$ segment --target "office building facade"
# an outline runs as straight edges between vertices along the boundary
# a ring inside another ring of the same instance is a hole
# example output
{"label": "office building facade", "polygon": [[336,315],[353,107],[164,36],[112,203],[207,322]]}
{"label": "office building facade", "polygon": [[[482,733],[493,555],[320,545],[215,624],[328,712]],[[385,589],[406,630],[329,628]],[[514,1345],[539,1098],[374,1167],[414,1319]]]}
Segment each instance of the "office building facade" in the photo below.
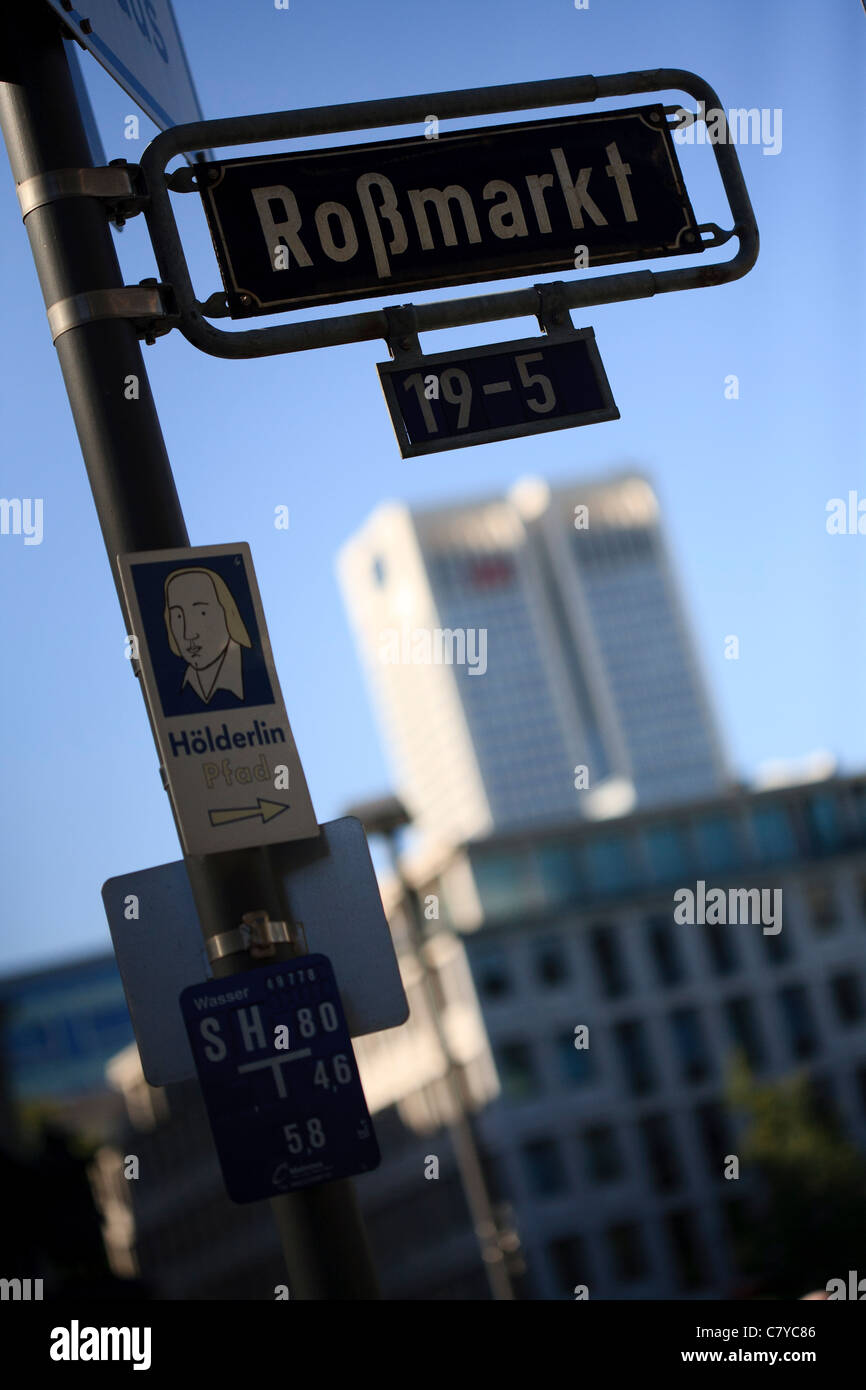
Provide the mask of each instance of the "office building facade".
{"label": "office building facade", "polygon": [[339,561],[340,581],[394,765],[395,783],[420,829],[434,839],[453,842],[518,826],[597,816],[719,792],[726,783],[724,759],[661,531],[656,498],[646,479],[630,473],[603,481],[557,488],[529,479],[504,497],[425,512],[394,504],[380,507],[343,549]]}
{"label": "office building facade", "polygon": [[[533,1298],[572,1298],[578,1285],[600,1298],[723,1298],[754,1290],[739,1264],[738,1237],[753,1219],[758,1187],[745,1159],[734,1179],[728,1157],[738,1155],[743,1118],[727,1103],[731,1067],[738,1054],[760,1085],[805,1073],[823,1112],[833,1115],[850,1143],[866,1151],[866,780],[861,777],[724,797],[591,825],[495,837],[464,846],[424,892],[439,892],[444,921],[464,939],[502,1091],[478,1118],[478,1132],[498,1185],[513,1205]],[[778,906],[778,921],[683,921],[686,888],[694,894],[764,892],[763,907]],[[575,1047],[575,1028],[588,1029],[588,1047]]]}

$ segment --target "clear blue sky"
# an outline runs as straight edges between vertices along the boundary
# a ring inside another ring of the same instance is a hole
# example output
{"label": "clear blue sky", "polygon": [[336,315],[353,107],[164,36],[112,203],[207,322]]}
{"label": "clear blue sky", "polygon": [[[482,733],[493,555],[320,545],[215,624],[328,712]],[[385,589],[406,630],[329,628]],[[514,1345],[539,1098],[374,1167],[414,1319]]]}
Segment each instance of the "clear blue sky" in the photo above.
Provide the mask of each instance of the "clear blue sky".
{"label": "clear blue sky", "polygon": [[[761,761],[828,747],[850,771],[866,765],[863,537],[826,534],[826,502],[857,488],[866,497],[863,88],[866,18],[859,0],[594,1],[582,12],[569,0],[292,0],[289,8],[175,0],[204,115],[212,117],[561,76],[670,66],[693,69],[712,83],[725,106],[782,109],[782,152],[739,148],[763,243],[757,267],[737,284],[580,312],[574,321],[594,325],[621,421],[402,462],[374,371],[387,349],[374,343],[247,362],[218,361],[199,353],[175,333],[145,351],[193,545],[243,540],[251,543],[286,701],[320,821],[339,815],[347,801],[388,786],[388,770],[333,575],[335,550],[380,500],[394,497],[420,503],[503,489],[526,472],[564,479],[632,462],[654,476],[695,632],[735,768],[749,778]],[[178,858],[177,842],[138,688],[123,657],[123,628],[8,168],[0,180],[3,316],[0,410],[3,436],[2,496],[44,498],[44,543],[26,548],[21,537],[0,535],[3,777],[1,969],[36,964],[108,946],[99,888],[107,877]],[[124,119],[135,106],[88,57],[88,81],[108,158],[137,159],[154,130],[143,116],[139,143],[124,140]],[[699,219],[721,217],[711,150],[680,152]],[[200,297],[219,287],[217,267],[192,198],[183,221]],[[429,351],[536,333],[534,321],[516,320],[422,339]],[[157,273],[140,218],[117,239],[128,282]],[[291,508],[288,533],[272,526],[277,504]],[[740,637],[740,661],[723,659],[727,634]],[[740,399],[724,399],[726,375],[739,376]]]}

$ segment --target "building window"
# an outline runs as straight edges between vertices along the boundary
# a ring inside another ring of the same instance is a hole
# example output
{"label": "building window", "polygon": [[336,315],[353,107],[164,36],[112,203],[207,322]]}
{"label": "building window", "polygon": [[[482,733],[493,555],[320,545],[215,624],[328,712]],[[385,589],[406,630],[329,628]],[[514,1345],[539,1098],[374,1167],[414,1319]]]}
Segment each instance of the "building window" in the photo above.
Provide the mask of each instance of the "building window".
{"label": "building window", "polygon": [[556,1285],[565,1291],[563,1296],[573,1299],[575,1286],[580,1285],[591,1286],[587,1264],[587,1256],[584,1242],[578,1235],[571,1235],[552,1242],[548,1247]]}
{"label": "building window", "polygon": [[682,829],[675,825],[664,825],[646,828],[644,835],[653,883],[663,883],[673,881],[679,882],[688,877],[689,859]]}
{"label": "building window", "polygon": [[794,957],[790,932],[786,931],[783,924],[780,930],[774,933],[761,932],[760,937],[765,955],[771,964],[780,964]]}
{"label": "building window", "polygon": [[647,925],[647,939],[656,977],[657,983],[668,986],[675,985],[683,979],[685,974],[675,934],[671,922],[662,916],[649,918]]}
{"label": "building window", "polygon": [[757,1023],[752,1001],[744,997],[728,1000],[725,1005],[725,1012],[729,1033],[735,1045],[743,1049],[750,1067],[757,1070],[764,1062],[764,1049]]}
{"label": "building window", "polygon": [[625,1074],[628,1086],[632,1094],[644,1094],[652,1090],[655,1084],[655,1070],[651,1056],[649,1040],[644,1023],[636,1021],[629,1021],[616,1026],[614,1033],[622,1067]]}
{"label": "building window", "polygon": [[569,978],[569,971],[563,942],[557,937],[548,937],[532,943],[532,947],[535,975],[539,983],[548,987],[555,987]]}
{"label": "building window", "polygon": [[731,1140],[728,1114],[718,1102],[708,1102],[696,1108],[695,1119],[708,1174],[716,1179],[723,1177],[726,1155],[731,1152],[730,1146]]}
{"label": "building window", "polygon": [[777,996],[786,1030],[791,1051],[797,1059],[812,1055],[817,1047],[817,1037],[806,991],[803,986],[792,986],[778,992]]}
{"label": "building window", "polygon": [[824,934],[833,930],[840,925],[840,916],[834,888],[830,883],[822,881],[813,881],[808,886],[806,892],[811,923],[815,931]]}
{"label": "building window", "polygon": [[704,1080],[710,1075],[712,1068],[703,1032],[697,1011],[693,1009],[682,1009],[670,1014],[669,1023],[682,1079],[692,1083],[698,1083]]}
{"label": "building window", "polygon": [[575,1048],[575,1036],[572,1031],[560,1035],[556,1042],[559,1065],[559,1073],[561,1080],[572,1085],[584,1085],[593,1078],[593,1067],[589,1048]]}
{"label": "building window", "polygon": [[554,905],[568,904],[579,900],[583,889],[577,850],[574,845],[555,845],[541,846],[537,852],[537,861],[546,899]]}
{"label": "building window", "polygon": [[488,1000],[498,999],[513,993],[513,981],[509,967],[507,954],[504,947],[490,943],[477,945],[473,943],[470,949],[471,967],[479,995]]}
{"label": "building window", "polygon": [[500,1044],[496,1049],[496,1057],[499,1075],[503,1093],[507,1099],[515,1101],[524,1099],[535,1093],[538,1087],[538,1075],[531,1046],[527,1043],[514,1041]]}
{"label": "building window", "polygon": [[698,1288],[706,1283],[706,1274],[704,1268],[703,1252],[693,1214],[685,1210],[668,1215],[665,1222],[669,1240],[681,1284],[687,1288]]}
{"label": "building window", "polygon": [[627,992],[629,985],[622,956],[614,929],[610,927],[597,927],[592,930],[589,939],[596,966],[606,995],[610,998],[617,997]]}
{"label": "building window", "polygon": [[586,1130],[582,1137],[586,1170],[590,1180],[599,1185],[615,1181],[623,1176],[624,1168],[622,1154],[616,1131],[609,1125],[598,1125]]}
{"label": "building window", "polygon": [[860,829],[866,831],[866,784],[862,784],[850,787],[850,801]]}
{"label": "building window", "polygon": [[732,974],[737,968],[739,963],[738,956],[729,926],[715,923],[705,925],[702,929],[702,934],[713,971],[720,975]]}
{"label": "building window", "polygon": [[638,1126],[654,1187],[660,1192],[672,1191],[680,1183],[680,1166],[678,1160],[670,1121],[667,1116],[659,1114],[645,1118]]}
{"label": "building window", "polygon": [[696,821],[693,826],[693,834],[702,875],[727,869],[742,862],[743,854],[739,847],[733,822],[727,818],[713,817]]}
{"label": "building window", "polygon": [[815,1115],[822,1124],[830,1128],[838,1127],[841,1118],[839,1114],[834,1080],[832,1076],[826,1073],[818,1073],[812,1075],[810,1079],[810,1086],[813,1109]]}
{"label": "building window", "polygon": [[633,1223],[621,1223],[608,1229],[607,1236],[616,1277],[621,1282],[632,1282],[645,1277],[648,1271],[648,1264],[643,1239],[639,1227]]}
{"label": "building window", "polygon": [[543,904],[542,896],[534,876],[528,855],[515,854],[482,854],[473,860],[472,867],[476,890],[486,919],[491,920],[517,916]]}
{"label": "building window", "polygon": [[736,1257],[739,1256],[742,1244],[753,1237],[755,1218],[754,1200],[744,1197],[735,1197],[726,1199],[721,1208],[728,1238]]}
{"label": "building window", "polygon": [[567,1187],[567,1175],[558,1144],[551,1139],[540,1139],[521,1146],[521,1156],[528,1185],[533,1195],[540,1196],[552,1195],[562,1191]]}
{"label": "building window", "polygon": [[843,1023],[848,1024],[858,1021],[863,1015],[863,1007],[861,985],[859,977],[854,973],[847,973],[834,976],[830,982],[831,993],[838,1016]]}
{"label": "building window", "polygon": [[385,563],[382,556],[377,555],[373,558],[372,565],[372,572],[374,583],[379,589],[385,587],[386,577]]}
{"label": "building window", "polygon": [[783,806],[767,806],[752,810],[751,817],[759,857],[762,861],[769,862],[794,859],[798,857],[798,849],[797,842],[788,812]]}
{"label": "building window", "polygon": [[839,818],[839,808],[836,798],[825,795],[814,795],[809,798],[806,805],[806,818],[813,850],[819,853],[835,850],[842,846],[843,836]]}
{"label": "building window", "polygon": [[623,838],[610,839],[590,839],[584,847],[584,858],[590,890],[600,894],[621,892],[631,886],[633,878],[627,844]]}

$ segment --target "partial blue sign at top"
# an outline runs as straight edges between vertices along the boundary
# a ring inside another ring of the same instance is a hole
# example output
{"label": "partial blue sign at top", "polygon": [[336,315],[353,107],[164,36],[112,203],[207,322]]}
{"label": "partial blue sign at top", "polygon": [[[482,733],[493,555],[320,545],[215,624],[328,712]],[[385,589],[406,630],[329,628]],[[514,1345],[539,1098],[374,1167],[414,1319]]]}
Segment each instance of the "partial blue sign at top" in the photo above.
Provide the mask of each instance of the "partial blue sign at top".
{"label": "partial blue sign at top", "polygon": [[160,129],[203,119],[170,0],[79,0],[85,9],[66,8],[61,0],[48,1],[89,51]]}

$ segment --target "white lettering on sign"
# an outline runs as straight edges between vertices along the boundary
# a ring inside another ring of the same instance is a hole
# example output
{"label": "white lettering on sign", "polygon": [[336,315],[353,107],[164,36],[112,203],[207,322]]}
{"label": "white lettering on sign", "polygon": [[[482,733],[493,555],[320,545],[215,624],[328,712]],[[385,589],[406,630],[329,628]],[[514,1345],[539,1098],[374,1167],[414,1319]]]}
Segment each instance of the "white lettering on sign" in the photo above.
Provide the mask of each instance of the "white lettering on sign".
{"label": "white lettering on sign", "polygon": [[169,63],[169,56],[164,37],[156,22],[156,17],[152,0],[116,0],[119,6],[130,20],[134,19],[136,26],[147,42],[152,44],[163,62]]}
{"label": "white lettering on sign", "polygon": [[227,1046],[220,1036],[220,1027],[219,1020],[213,1016],[200,1021],[200,1034],[206,1039],[205,1054],[209,1061],[216,1062],[222,1061],[227,1054]]}
{"label": "white lettering on sign", "polygon": [[205,996],[199,999],[194,999],[195,1007],[200,1011],[206,1008],[214,1007],[218,1005],[239,1001],[247,997],[249,993],[249,987],[244,989],[216,995]]}
{"label": "white lettering on sign", "polygon": [[[417,242],[424,251],[482,243],[482,219],[498,240],[510,240],[552,233],[549,199],[561,199],[573,230],[583,230],[586,219],[599,228],[611,223],[588,189],[595,167],[583,166],[574,175],[562,146],[548,149],[555,172],[530,173],[524,177],[529,203],[516,185],[503,179],[490,179],[484,184],[479,207],[467,187],[455,182],[443,187],[411,188],[400,195],[387,175],[372,171],[358,177],[355,186],[361,218],[344,204],[325,200],[305,216],[291,187],[283,184],[257,187],[250,189],[270,266],[280,245],[287,250],[289,265],[312,269],[325,257],[331,261],[350,262],[361,252],[361,237],[366,231],[366,250],[371,251],[379,280],[391,279],[394,260],[410,247],[407,226],[414,226]],[[630,182],[633,167],[623,160],[615,141],[605,145],[606,163],[601,166],[616,191],[621,219],[628,224],[640,221]],[[612,216],[615,204],[607,208]]]}
{"label": "white lettering on sign", "polygon": [[266,1047],[267,1042],[259,1008],[255,1005],[248,1009],[239,1009],[237,1015],[240,1025],[244,1047],[247,1052]]}
{"label": "white lettering on sign", "polygon": [[284,1075],[282,1069],[285,1064],[311,1056],[311,1049],[305,1048],[291,1052],[280,1058],[266,1058],[255,1062],[238,1065],[238,1075],[250,1072],[270,1068],[275,1084],[278,1097],[285,1098],[288,1094],[285,1086]]}

